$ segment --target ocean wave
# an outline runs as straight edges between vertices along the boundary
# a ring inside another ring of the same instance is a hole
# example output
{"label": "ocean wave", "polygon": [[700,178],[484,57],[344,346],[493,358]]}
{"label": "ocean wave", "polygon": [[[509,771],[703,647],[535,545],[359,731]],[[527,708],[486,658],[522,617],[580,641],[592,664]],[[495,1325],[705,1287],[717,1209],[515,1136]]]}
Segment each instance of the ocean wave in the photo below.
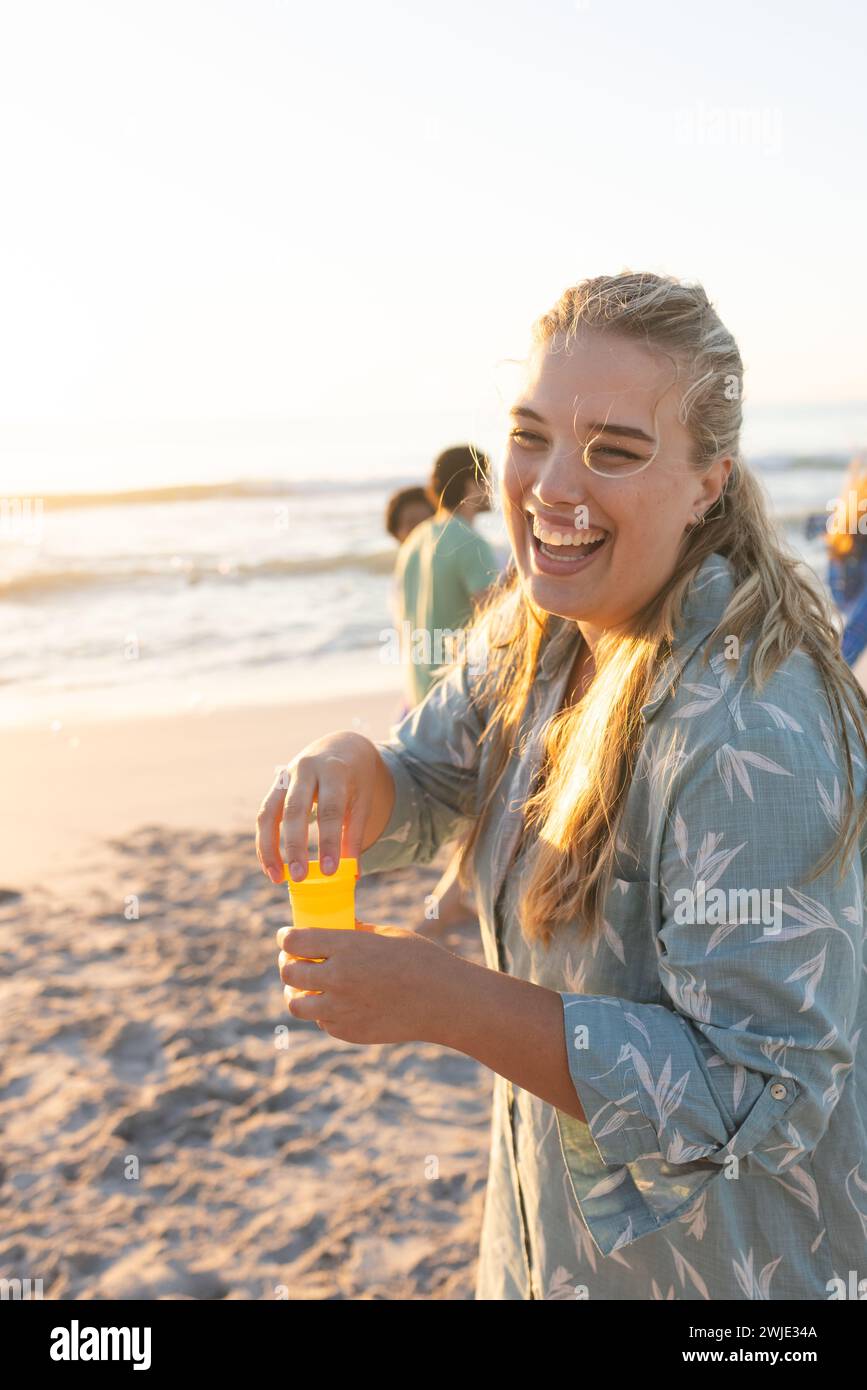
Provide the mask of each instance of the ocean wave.
{"label": "ocean wave", "polygon": [[8,505],[18,503],[39,503],[44,512],[74,509],[119,507],[197,502],[226,499],[284,497],[316,494],[363,493],[386,491],[421,483],[423,479],[409,479],[404,475],[390,477],[336,478],[321,478],[310,481],[294,482],[282,479],[243,480],[219,483],[183,484],[129,490],[86,493],[8,495],[2,500]]}
{"label": "ocean wave", "polygon": [[28,572],[0,579],[0,600],[21,600],[86,587],[116,588],[129,584],[167,580],[192,584],[205,582],[222,583],[245,583],[260,579],[274,579],[333,574],[348,571],[359,571],[369,574],[389,574],[394,567],[396,551],[392,549],[366,554],[351,553],[294,559],[273,559],[254,564],[237,563],[206,564],[189,562],[180,567],[169,564],[138,566],[123,569],[75,569]]}

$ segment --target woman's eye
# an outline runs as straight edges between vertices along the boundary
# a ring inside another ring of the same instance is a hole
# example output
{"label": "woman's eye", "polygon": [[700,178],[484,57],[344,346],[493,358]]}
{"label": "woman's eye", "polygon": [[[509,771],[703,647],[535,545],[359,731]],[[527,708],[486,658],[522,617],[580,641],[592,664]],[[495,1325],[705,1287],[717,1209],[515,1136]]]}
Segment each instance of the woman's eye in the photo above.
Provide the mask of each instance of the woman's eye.
{"label": "woman's eye", "polygon": [[518,429],[511,432],[510,437],[521,442],[533,441],[542,442],[541,437],[536,434],[526,431]]}
{"label": "woman's eye", "polygon": [[590,452],[596,455],[596,453],[632,461],[640,460],[640,456],[628,451],[612,448],[603,448]]}

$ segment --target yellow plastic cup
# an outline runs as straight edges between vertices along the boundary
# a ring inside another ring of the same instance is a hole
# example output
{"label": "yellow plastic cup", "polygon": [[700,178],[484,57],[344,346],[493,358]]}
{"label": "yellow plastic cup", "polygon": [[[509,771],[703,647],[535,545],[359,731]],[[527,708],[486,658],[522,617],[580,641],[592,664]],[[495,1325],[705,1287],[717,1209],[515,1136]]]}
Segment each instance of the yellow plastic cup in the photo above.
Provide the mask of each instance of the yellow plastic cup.
{"label": "yellow plastic cup", "polygon": [[[324,874],[318,860],[310,860],[306,877],[301,882],[291,879],[287,863],[283,865],[284,879],[287,883],[292,907],[293,923],[295,927],[346,930],[355,930],[355,883],[359,876],[357,859],[342,857],[335,872],[328,875]],[[298,990],[290,986],[293,997],[321,992]],[[321,961],[323,957],[306,959]]]}

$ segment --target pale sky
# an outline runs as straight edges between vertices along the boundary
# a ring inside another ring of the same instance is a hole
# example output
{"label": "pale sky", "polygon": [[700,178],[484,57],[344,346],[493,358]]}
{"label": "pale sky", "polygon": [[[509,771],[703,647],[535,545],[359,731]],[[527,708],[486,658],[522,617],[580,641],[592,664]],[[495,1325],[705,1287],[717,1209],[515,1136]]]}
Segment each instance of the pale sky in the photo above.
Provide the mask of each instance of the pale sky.
{"label": "pale sky", "polygon": [[570,284],[590,274],[649,269],[700,280],[740,342],[754,401],[844,401],[866,397],[865,170],[864,11],[847,0],[708,3],[582,0],[331,0],[27,0],[0,8],[0,422],[253,419],[464,407],[486,389],[496,360],[525,351],[530,323]]}

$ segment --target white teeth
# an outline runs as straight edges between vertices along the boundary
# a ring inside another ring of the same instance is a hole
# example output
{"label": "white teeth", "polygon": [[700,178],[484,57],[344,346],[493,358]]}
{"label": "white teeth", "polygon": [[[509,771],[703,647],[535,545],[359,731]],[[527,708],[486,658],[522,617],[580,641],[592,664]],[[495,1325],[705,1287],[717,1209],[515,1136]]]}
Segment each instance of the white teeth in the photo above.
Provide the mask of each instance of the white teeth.
{"label": "white teeth", "polygon": [[603,538],[607,534],[603,529],[593,527],[574,531],[549,530],[543,527],[538,518],[533,517],[533,533],[541,542],[552,546],[573,545],[583,545],[592,543]]}

